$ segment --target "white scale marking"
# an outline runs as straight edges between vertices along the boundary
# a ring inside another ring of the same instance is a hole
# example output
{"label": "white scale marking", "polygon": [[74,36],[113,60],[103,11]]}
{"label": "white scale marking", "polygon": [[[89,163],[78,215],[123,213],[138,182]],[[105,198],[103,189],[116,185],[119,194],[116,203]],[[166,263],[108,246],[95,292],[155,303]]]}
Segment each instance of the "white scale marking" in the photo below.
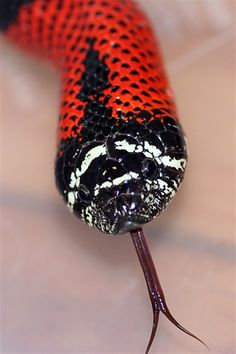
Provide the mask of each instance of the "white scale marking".
{"label": "white scale marking", "polygon": [[83,219],[91,226],[93,225],[93,220],[92,211],[92,207],[90,206],[88,206],[85,210]]}
{"label": "white scale marking", "polygon": [[166,155],[161,158],[161,162],[166,166],[172,167],[178,170],[180,170],[178,169],[184,170],[184,169],[186,165],[186,160],[182,158],[182,159],[171,158],[170,156]]}
{"label": "white scale marking", "polygon": [[157,180],[160,188],[163,189],[165,194],[169,194],[170,192],[170,198],[172,198],[176,192],[174,189],[168,186],[168,183],[160,179]]}
{"label": "white scale marking", "polygon": [[127,140],[123,139],[125,140],[115,142],[116,149],[120,150],[124,150],[128,152],[132,153],[136,152],[137,153],[143,152],[146,157],[153,157],[157,158],[160,156],[161,152],[161,151],[154,146],[150,144],[147,142],[144,143],[144,150],[142,146],[143,145],[129,144]]}
{"label": "white scale marking", "polygon": [[80,178],[89,167],[92,162],[98,157],[106,154],[106,148],[105,144],[103,144],[93,148],[89,151],[87,153],[84,158],[84,159],[80,168],[77,168],[75,174],[73,171],[71,175],[70,187],[73,188],[76,186],[79,187],[80,183]]}
{"label": "white scale marking", "polygon": [[159,149],[155,146],[146,141],[144,144],[144,148],[143,149],[142,145],[129,144],[127,140],[123,139],[125,140],[115,142],[116,149],[120,150],[124,150],[131,153],[137,152],[135,153],[143,152],[143,154],[147,157],[151,158],[155,158],[159,164],[164,164],[165,166],[172,167],[178,170],[179,169],[184,170],[184,169],[186,165],[186,160],[182,158],[183,159],[172,158],[168,155],[161,157],[161,150]]}
{"label": "white scale marking", "polygon": [[76,177],[74,172],[72,172],[71,175],[70,180],[70,184],[68,185],[72,188],[74,188],[74,187],[76,184]]}
{"label": "white scale marking", "polygon": [[[148,143],[150,142],[145,142],[144,145],[144,149],[146,150],[153,155],[154,158],[158,158],[161,154],[161,153],[160,149],[156,148],[157,147]],[[145,155],[145,152],[144,153]]]}
{"label": "white scale marking", "polygon": [[104,188],[108,188],[114,186],[120,185],[121,184],[125,181],[130,180],[133,178],[138,178],[139,175],[138,174],[134,172],[129,172],[131,173],[127,173],[122,176],[116,178],[112,181],[107,181],[103,183],[102,184],[101,186],[97,185],[95,186],[94,195],[97,196],[99,192],[100,189]]}
{"label": "white scale marking", "polygon": [[141,152],[143,151],[143,147],[140,145],[137,146],[136,144],[129,144],[127,140],[123,139],[125,140],[115,142],[116,149],[119,150],[124,150],[131,153],[137,152],[135,153]]}
{"label": "white scale marking", "polygon": [[73,208],[77,198],[77,193],[78,192],[70,191],[67,196],[68,200],[68,201],[67,205],[69,209],[73,212]]}

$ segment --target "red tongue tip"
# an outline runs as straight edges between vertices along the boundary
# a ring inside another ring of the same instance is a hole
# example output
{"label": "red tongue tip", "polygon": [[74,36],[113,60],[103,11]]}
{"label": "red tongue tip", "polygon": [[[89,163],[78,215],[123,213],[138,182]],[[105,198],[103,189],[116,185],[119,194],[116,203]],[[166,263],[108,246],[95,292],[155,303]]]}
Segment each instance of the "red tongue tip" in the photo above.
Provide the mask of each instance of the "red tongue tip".
{"label": "red tongue tip", "polygon": [[149,341],[146,349],[145,354],[148,354],[154,339],[157,330],[160,311],[178,328],[185,333],[194,338],[200,342],[209,350],[208,346],[200,339],[179,324],[171,314],[168,308],[160,282],[156,271],[155,266],[144,235],[142,228],[140,228],[135,230],[131,230],[130,232],[143,272],[147,286],[148,291],[152,306],[153,312],[153,324],[151,333]]}

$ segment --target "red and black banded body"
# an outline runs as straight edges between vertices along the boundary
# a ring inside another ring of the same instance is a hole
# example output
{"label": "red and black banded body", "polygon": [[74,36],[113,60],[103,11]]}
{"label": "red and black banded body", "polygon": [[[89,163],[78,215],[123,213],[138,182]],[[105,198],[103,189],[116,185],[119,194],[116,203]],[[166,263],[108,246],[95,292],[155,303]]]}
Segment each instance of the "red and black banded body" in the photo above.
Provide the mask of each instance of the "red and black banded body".
{"label": "red and black banded body", "polygon": [[160,53],[148,21],[136,4],[129,0],[10,0],[1,2],[1,27],[10,39],[33,52],[42,54],[50,59],[61,68],[63,84],[58,134],[58,148],[56,166],[56,178],[58,188],[70,209],[86,222],[104,232],[114,234],[136,228],[152,219],[163,210],[178,188],[181,182],[186,163],[187,153],[182,129],[178,121],[173,96],[166,77]]}
{"label": "red and black banded body", "polygon": [[160,310],[180,329],[196,338],[176,321],[169,312],[144,236],[140,227],[154,218],[165,208],[180,186],[184,174],[187,158],[186,142],[182,128],[177,118],[176,108],[163,65],[159,49],[147,19],[134,1],[130,0],[0,0],[0,28],[11,41],[32,52],[45,56],[61,69],[62,77],[62,94],[58,132],[58,142],[55,168],[56,182],[59,190],[71,211],[90,225],[105,233],[114,234],[130,231],[142,266],[152,303],[154,316],[152,333],[146,352],[150,349],[157,327]]}

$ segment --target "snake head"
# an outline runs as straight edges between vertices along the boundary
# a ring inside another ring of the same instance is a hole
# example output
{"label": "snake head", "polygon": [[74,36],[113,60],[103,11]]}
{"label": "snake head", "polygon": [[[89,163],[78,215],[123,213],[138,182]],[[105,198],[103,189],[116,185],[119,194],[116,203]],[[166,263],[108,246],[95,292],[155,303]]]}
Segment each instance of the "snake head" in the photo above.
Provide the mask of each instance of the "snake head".
{"label": "snake head", "polygon": [[73,142],[62,157],[57,160],[57,184],[66,201],[68,206],[74,213],[88,224],[103,232],[112,234],[123,233],[139,227],[159,215],[173,197],[181,184],[186,166],[187,156],[186,142],[183,131],[179,123],[171,117],[166,116],[161,119],[155,119],[145,124],[129,121],[104,140],[87,142],[81,146]]}

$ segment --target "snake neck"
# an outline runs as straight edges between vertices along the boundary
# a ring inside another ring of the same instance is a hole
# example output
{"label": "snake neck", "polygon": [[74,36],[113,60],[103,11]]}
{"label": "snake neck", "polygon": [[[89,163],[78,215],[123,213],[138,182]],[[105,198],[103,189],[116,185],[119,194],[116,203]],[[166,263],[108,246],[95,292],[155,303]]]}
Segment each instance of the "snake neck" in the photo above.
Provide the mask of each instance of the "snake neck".
{"label": "snake neck", "polygon": [[[49,59],[61,69],[63,81],[62,102],[60,113],[60,127],[58,131],[58,141],[78,137],[81,130],[81,122],[86,108],[91,108],[88,104],[94,101],[112,110],[112,118],[126,122],[131,119],[141,123],[170,113],[176,121],[175,105],[162,62],[161,54],[147,19],[136,3],[132,1],[118,0],[107,1],[103,0],[51,0],[46,1],[38,0],[4,1],[0,3],[0,12],[3,18],[0,22],[1,27],[7,37],[29,51],[42,55]],[[90,141],[95,138],[91,135]],[[83,86],[86,80],[87,85]]]}

